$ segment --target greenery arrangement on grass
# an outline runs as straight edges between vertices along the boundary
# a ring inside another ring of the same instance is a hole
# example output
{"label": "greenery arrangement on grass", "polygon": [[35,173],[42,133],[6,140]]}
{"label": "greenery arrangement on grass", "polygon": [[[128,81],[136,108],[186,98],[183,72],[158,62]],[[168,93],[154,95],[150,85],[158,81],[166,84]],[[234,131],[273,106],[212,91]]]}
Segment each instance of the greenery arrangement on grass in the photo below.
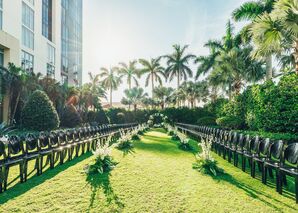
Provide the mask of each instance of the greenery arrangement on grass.
{"label": "greenery arrangement on grass", "polygon": [[189,143],[190,139],[187,137],[188,136],[184,134],[178,131],[177,130],[176,134],[179,139],[179,141],[178,148],[185,151],[191,151],[193,149]]}
{"label": "greenery arrangement on grass", "polygon": [[202,149],[202,152],[196,155],[196,161],[193,165],[193,169],[195,169],[202,173],[210,175],[215,177],[224,173],[224,170],[218,167],[217,162],[212,156],[211,153],[211,141],[210,141],[203,139],[202,138],[200,145]]}
{"label": "greenery arrangement on grass", "polygon": [[93,153],[93,154],[95,157],[95,161],[93,164],[87,165],[84,168],[85,173],[90,174],[102,174],[106,172],[108,172],[115,168],[115,167],[118,163],[113,158],[111,154],[112,154],[112,147],[108,145],[112,138],[110,136],[104,145],[98,144],[96,149]]}

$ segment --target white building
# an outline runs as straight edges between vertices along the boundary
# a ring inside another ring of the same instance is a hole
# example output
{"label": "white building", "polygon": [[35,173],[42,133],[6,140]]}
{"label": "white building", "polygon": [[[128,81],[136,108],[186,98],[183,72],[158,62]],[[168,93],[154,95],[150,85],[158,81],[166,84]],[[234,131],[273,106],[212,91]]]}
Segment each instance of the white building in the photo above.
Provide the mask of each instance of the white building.
{"label": "white building", "polygon": [[38,72],[52,77],[61,82],[67,82],[72,85],[82,83],[82,0],[0,0],[0,65],[6,67],[9,61],[29,71]]}

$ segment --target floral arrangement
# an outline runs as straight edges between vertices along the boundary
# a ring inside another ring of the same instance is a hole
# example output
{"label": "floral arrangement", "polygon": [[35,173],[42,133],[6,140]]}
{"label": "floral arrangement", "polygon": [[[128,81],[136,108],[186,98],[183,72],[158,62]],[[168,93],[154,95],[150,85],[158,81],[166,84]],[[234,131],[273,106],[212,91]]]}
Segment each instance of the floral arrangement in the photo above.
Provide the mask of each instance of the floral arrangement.
{"label": "floral arrangement", "polygon": [[97,147],[95,151],[93,151],[93,155],[95,156],[95,161],[93,164],[87,165],[84,168],[85,173],[90,174],[95,174],[97,173],[102,174],[106,172],[108,172],[114,168],[118,163],[114,161],[114,160],[111,154],[112,154],[112,150],[113,146],[109,146],[110,142],[112,139],[112,137],[110,135],[109,137],[105,144],[97,144]]}
{"label": "floral arrangement", "polygon": [[136,131],[134,128],[133,130],[125,132],[124,130],[120,130],[120,137],[117,142],[116,144],[116,148],[120,150],[131,149],[133,148],[132,138]]}
{"label": "floral arrangement", "polygon": [[203,140],[202,138],[202,141],[200,145],[202,149],[202,151],[201,153],[196,155],[196,163],[193,164],[193,168],[203,173],[208,174],[213,176],[217,176],[224,173],[223,169],[219,168],[217,165],[217,161],[215,161],[211,154],[211,144],[212,138],[208,139],[210,140]]}
{"label": "floral arrangement", "polygon": [[178,131],[177,130],[176,134],[179,139],[179,143],[180,142],[178,146],[181,149],[187,151],[192,150],[192,148],[189,143],[190,139],[184,134]]}

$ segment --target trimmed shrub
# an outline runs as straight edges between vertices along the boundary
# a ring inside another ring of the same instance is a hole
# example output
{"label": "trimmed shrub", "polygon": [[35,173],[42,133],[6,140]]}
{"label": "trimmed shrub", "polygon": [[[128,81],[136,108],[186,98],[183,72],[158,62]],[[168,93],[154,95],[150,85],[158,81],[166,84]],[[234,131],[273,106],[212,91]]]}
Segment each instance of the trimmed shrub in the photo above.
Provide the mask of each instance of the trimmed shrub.
{"label": "trimmed shrub", "polygon": [[220,126],[224,128],[233,129],[240,129],[242,127],[242,123],[241,119],[237,118],[239,117],[233,116],[226,116],[216,119],[216,123]]}
{"label": "trimmed shrub", "polygon": [[71,104],[72,105],[67,105],[64,109],[61,116],[60,121],[61,119],[61,126],[63,127],[67,127],[72,128],[78,126],[82,121],[80,116],[78,112],[75,107]]}
{"label": "trimmed shrub", "polygon": [[99,110],[101,111],[88,111],[87,114],[87,122],[90,123],[94,123],[94,122],[100,125],[101,124],[108,124],[109,122],[108,118],[103,110]]}
{"label": "trimmed shrub", "polygon": [[211,116],[206,116],[208,117],[203,117],[198,119],[197,124],[199,125],[214,126],[216,125],[216,118]]}
{"label": "trimmed shrub", "polygon": [[28,101],[25,105],[22,111],[21,119],[22,121],[22,125],[27,129],[40,131],[47,130],[51,130],[59,127],[59,125],[60,121],[56,110],[52,103],[48,97],[45,92],[38,90],[34,92],[33,92]]}

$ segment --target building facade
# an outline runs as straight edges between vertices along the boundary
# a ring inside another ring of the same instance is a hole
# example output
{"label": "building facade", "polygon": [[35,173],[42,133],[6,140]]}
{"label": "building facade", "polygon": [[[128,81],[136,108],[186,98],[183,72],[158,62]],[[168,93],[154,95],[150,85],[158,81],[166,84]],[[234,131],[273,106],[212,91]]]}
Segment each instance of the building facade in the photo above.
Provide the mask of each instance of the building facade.
{"label": "building facade", "polygon": [[[7,67],[9,62],[21,67],[29,72],[41,73],[44,76],[49,76],[62,83],[66,83],[70,85],[82,85],[82,0],[0,0],[0,66]],[[9,105],[2,96],[0,103],[0,120],[7,120],[7,105]]]}
{"label": "building facade", "polygon": [[82,0],[0,0],[0,65],[6,67],[9,61],[31,72],[39,72],[45,76],[50,76],[63,83],[66,82],[71,85],[77,84],[81,84],[82,80]]}

